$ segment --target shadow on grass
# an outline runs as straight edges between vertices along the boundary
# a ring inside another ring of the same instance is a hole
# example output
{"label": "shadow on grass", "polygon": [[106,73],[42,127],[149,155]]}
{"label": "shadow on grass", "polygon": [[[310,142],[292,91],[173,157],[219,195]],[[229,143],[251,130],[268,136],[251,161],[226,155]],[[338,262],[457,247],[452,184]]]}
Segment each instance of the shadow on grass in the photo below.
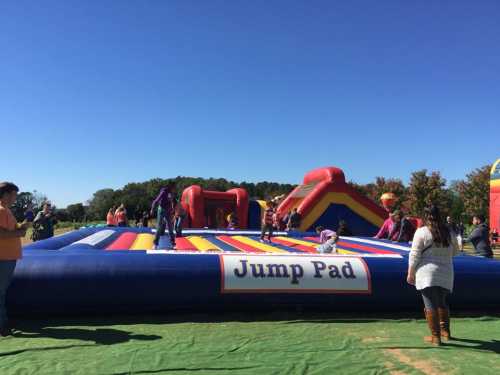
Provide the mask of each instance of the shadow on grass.
{"label": "shadow on grass", "polygon": [[16,355],[28,352],[35,352],[42,351],[57,350],[74,348],[89,347],[93,346],[93,344],[84,344],[80,345],[76,345],[54,346],[50,347],[32,348],[28,348],[22,349],[6,352],[0,352],[0,358],[9,356]]}
{"label": "shadow on grass", "polygon": [[[255,369],[257,366],[243,366],[239,367],[231,367],[211,368],[213,367],[207,368],[188,368],[184,367],[174,368],[167,368],[156,370],[146,370],[138,371],[134,370],[132,374],[152,374],[156,373],[177,372],[196,373],[200,372],[205,373],[214,373],[218,374],[222,371],[227,372],[239,370],[246,370]],[[119,373],[115,373],[111,375],[130,375],[132,372],[123,372]]]}
{"label": "shadow on grass", "polygon": [[[37,327],[89,326],[104,326],[148,324],[209,323],[222,323],[239,322],[243,323],[262,322],[280,322],[284,324],[302,324],[306,323],[317,324],[333,324],[337,323],[358,324],[393,321],[398,322],[409,322],[416,319],[424,319],[423,314],[419,312],[380,313],[374,312],[361,313],[327,312],[291,311],[257,312],[253,311],[243,312],[232,311],[228,312],[214,312],[198,313],[177,311],[166,314],[130,315],[106,316],[83,316],[40,318],[36,320],[30,319],[18,319],[14,326],[23,331],[27,329],[38,329]],[[453,317],[465,317],[478,318],[482,321],[491,321],[500,320],[500,314],[488,312],[487,316],[478,313],[460,314],[453,314]]]}
{"label": "shadow on grass", "polygon": [[[500,354],[500,341],[497,340],[487,341],[473,339],[469,339],[459,338],[454,337],[453,340],[447,342],[443,342],[442,346],[438,347],[427,344],[423,344],[423,346],[389,346],[377,347],[377,349],[386,349],[390,350],[399,349],[415,349],[419,350],[460,348],[472,350],[488,351],[493,353]],[[458,343],[464,343],[469,345],[460,344]]]}
{"label": "shadow on grass", "polygon": [[[452,347],[461,348],[465,348],[484,351],[489,351],[495,353],[500,354],[500,341],[498,340],[487,341],[464,338],[458,338],[454,337],[452,341],[446,342],[445,346]],[[473,344],[471,345],[462,345],[458,343]]]}
{"label": "shadow on grass", "polygon": [[27,324],[28,325],[19,324],[16,328],[22,332],[15,332],[14,336],[18,338],[48,338],[60,340],[72,340],[89,341],[99,345],[113,345],[127,342],[131,340],[150,341],[161,339],[161,336],[153,335],[140,335],[121,330],[109,328],[88,329],[74,328],[58,328],[50,327],[44,328],[43,325]]}

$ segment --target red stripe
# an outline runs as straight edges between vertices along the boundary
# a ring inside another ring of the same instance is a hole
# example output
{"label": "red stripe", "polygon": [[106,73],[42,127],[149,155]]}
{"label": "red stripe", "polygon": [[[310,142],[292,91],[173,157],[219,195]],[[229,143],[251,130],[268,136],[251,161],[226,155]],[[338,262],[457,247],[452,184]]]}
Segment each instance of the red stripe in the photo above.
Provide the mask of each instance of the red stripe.
{"label": "red stripe", "polygon": [[[395,252],[387,250],[376,249],[372,247],[368,247],[368,246],[349,243],[343,241],[339,241],[337,245],[345,247],[347,251],[349,248],[367,251],[372,253],[381,254],[397,254],[397,252]],[[305,237],[305,239],[312,240],[318,242],[320,241],[316,238],[312,237]]]}
{"label": "red stripe", "polygon": [[138,234],[133,232],[125,232],[120,235],[113,243],[106,248],[106,250],[129,250],[133,244]]}
{"label": "red stripe", "polygon": [[396,252],[384,250],[376,249],[367,246],[349,243],[342,241],[338,241],[338,245],[340,246],[344,246],[344,247],[362,250],[377,254],[397,254]]}
{"label": "red stripe", "polygon": [[198,251],[196,247],[186,238],[182,237],[177,237],[176,240],[176,244],[175,249],[184,251],[189,250]]}
{"label": "red stripe", "polygon": [[312,245],[310,246],[299,244],[294,243],[283,239],[274,238],[271,240],[275,243],[294,248],[295,249],[310,253],[317,253],[317,252],[316,248]]}
{"label": "red stripe", "polygon": [[259,249],[253,247],[249,245],[236,240],[230,236],[217,236],[216,238],[237,249],[238,250],[246,252],[257,253],[265,253],[265,252]]}
{"label": "red stripe", "polygon": [[307,240],[312,241],[316,243],[320,243],[320,241],[319,237],[304,237],[304,240]]}

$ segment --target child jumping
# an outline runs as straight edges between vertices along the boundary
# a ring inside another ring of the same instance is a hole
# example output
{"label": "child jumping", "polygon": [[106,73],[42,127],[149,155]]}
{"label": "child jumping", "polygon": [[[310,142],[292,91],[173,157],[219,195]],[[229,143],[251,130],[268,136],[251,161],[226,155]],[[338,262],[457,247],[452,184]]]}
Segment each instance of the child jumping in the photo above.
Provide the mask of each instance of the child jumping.
{"label": "child jumping", "polygon": [[264,216],[262,221],[261,242],[265,242],[265,235],[267,231],[268,233],[268,242],[271,242],[273,231],[273,219],[275,211],[274,208],[274,202],[270,201],[267,204],[267,208],[264,213]]}
{"label": "child jumping", "polygon": [[158,249],[160,237],[164,234],[166,229],[168,229],[171,245],[174,249],[176,244],[175,239],[173,219],[176,202],[174,195],[175,184],[171,183],[170,184],[162,188],[160,192],[152,204],[151,211],[151,216],[154,217],[154,212],[157,208],[157,229],[154,241],[154,246],[155,250]]}

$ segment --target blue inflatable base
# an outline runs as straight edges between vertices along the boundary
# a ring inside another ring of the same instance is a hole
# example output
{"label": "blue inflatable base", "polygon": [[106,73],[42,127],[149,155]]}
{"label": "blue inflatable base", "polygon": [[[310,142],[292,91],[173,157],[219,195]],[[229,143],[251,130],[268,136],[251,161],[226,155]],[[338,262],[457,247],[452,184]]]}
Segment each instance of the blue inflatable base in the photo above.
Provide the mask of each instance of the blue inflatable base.
{"label": "blue inflatable base", "polygon": [[[52,239],[52,247],[66,250],[50,250],[42,242],[34,244],[25,250],[24,258],[18,262],[13,282],[8,293],[8,308],[10,313],[37,316],[41,314],[63,314],[67,315],[166,312],[181,309],[196,311],[231,310],[282,310],[300,308],[345,312],[400,311],[420,310],[422,306],[421,298],[413,286],[407,284],[408,247],[370,239],[350,238],[345,240],[358,248],[393,249],[395,254],[366,253],[335,255],[319,255],[308,253],[255,254],[230,252],[211,253],[168,251],[107,251],[92,245],[73,248],[67,245],[105,229],[99,228],[88,228]],[[500,306],[500,261],[463,255],[455,257],[455,289],[450,301],[454,310],[498,310]],[[294,233],[295,238],[303,238],[309,234]],[[145,233],[149,230],[129,229]]]}

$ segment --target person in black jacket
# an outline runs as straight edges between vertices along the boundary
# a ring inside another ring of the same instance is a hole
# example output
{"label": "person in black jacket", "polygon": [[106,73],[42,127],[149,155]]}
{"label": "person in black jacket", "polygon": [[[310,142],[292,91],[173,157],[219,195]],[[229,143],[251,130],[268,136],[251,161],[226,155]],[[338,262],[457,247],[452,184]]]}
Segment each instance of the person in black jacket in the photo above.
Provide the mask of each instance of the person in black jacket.
{"label": "person in black jacket", "polygon": [[485,217],[481,215],[477,215],[473,217],[473,225],[476,226],[469,236],[464,242],[471,242],[475,249],[476,255],[489,258],[493,257],[489,236],[489,229],[485,222]]}

